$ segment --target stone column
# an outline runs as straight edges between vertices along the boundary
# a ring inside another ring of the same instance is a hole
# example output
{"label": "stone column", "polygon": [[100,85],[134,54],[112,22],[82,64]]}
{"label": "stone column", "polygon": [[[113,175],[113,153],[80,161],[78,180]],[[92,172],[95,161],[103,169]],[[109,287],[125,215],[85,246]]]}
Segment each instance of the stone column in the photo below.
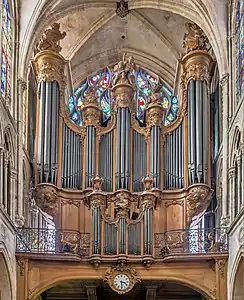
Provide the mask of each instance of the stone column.
{"label": "stone column", "polygon": [[229,142],[228,129],[228,101],[229,79],[229,75],[228,73],[223,75],[221,81],[220,81],[222,89],[222,93],[223,113],[223,137],[222,141],[223,145],[223,152],[222,183],[222,208],[221,225],[225,227],[229,226],[230,220],[230,211],[228,208],[228,171],[229,151],[229,147],[228,140]]}
{"label": "stone column", "polygon": [[0,207],[4,206],[3,205],[3,196],[4,198],[3,191],[3,183],[4,185],[3,170],[4,166],[3,155],[4,149],[2,145],[0,148]]}
{"label": "stone column", "polygon": [[241,210],[244,206],[244,143],[242,143],[241,146],[241,164],[242,162],[241,167],[242,181],[241,194]]}
{"label": "stone column", "polygon": [[[17,174],[16,170],[12,169],[11,170],[10,176],[11,186],[10,190],[11,200],[10,202],[11,218],[14,222],[15,221],[16,211],[17,204],[18,204],[16,200],[17,200],[16,188],[17,186]],[[23,223],[22,224],[23,226]]]}
{"label": "stone column", "polygon": [[[237,184],[238,188],[237,191],[237,195],[234,196],[237,197],[238,205],[238,212],[239,212],[241,208],[241,204],[242,200],[241,201],[242,195],[242,184],[241,179],[242,181],[241,174],[242,176],[241,171],[242,173],[241,166],[242,168],[241,160],[241,156],[240,154],[237,158],[237,174],[235,174],[235,178],[237,175],[237,182],[238,180]],[[236,181],[236,178],[235,179]]]}
{"label": "stone column", "polygon": [[[232,221],[234,217],[234,211],[235,211],[234,207],[235,203],[234,198],[234,180],[235,168],[234,167],[230,168],[228,172],[229,182],[228,181],[229,189],[229,196],[227,202],[228,202],[227,205],[228,206],[227,211],[229,211],[229,217],[230,217]],[[223,226],[228,226],[227,224],[223,224]]]}
{"label": "stone column", "polygon": [[20,227],[24,224],[24,213],[23,200],[24,202],[23,195],[23,149],[24,145],[23,128],[23,116],[24,110],[23,112],[24,95],[26,91],[27,87],[26,83],[23,79],[19,78],[18,81],[18,117],[17,115],[18,120],[17,127],[18,127],[17,146],[18,146],[17,173],[17,188],[16,192],[17,196],[17,199],[12,201],[16,201],[16,212],[14,217],[14,221],[15,221],[17,226]]}

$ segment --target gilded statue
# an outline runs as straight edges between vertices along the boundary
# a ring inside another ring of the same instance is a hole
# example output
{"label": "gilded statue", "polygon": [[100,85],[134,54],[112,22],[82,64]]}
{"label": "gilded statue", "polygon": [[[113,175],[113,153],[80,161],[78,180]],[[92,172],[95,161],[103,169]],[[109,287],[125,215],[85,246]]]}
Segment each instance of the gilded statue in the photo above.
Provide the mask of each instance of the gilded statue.
{"label": "gilded statue", "polygon": [[186,50],[186,53],[188,53],[195,50],[203,50],[207,51],[208,49],[209,42],[208,39],[201,28],[197,25],[194,23],[187,23],[186,26],[188,33],[186,33],[184,37],[183,46]]}
{"label": "gilded statue", "polygon": [[60,41],[66,36],[66,32],[62,32],[61,34],[60,27],[60,23],[55,23],[51,25],[51,28],[46,29],[42,35],[39,42],[38,47],[38,51],[50,50],[55,52],[59,53],[62,49],[60,45]]}
{"label": "gilded statue", "polygon": [[123,60],[118,63],[114,68],[115,75],[113,81],[113,86],[117,84],[127,84],[134,85],[135,83],[135,78],[134,71],[136,66],[134,60],[135,59],[131,56],[129,56],[128,60],[126,57],[126,52],[123,56]]}

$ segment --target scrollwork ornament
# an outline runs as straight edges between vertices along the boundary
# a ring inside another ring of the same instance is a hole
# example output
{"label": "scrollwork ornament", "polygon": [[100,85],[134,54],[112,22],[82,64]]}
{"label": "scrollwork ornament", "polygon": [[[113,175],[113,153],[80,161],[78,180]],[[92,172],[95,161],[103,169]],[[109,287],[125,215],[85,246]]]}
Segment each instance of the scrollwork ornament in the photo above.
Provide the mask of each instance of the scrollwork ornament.
{"label": "scrollwork ornament", "polygon": [[227,260],[228,259],[216,259],[216,263],[218,267],[220,277],[223,278],[225,273],[225,267]]}

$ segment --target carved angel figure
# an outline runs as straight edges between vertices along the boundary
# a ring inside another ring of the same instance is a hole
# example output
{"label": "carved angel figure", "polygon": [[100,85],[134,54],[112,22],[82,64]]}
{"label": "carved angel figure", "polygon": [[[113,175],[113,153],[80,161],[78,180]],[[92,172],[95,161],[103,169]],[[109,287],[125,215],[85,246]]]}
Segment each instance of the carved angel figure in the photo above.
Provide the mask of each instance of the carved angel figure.
{"label": "carved angel figure", "polygon": [[51,28],[45,30],[40,39],[38,46],[38,50],[40,51],[47,50],[51,50],[55,52],[59,53],[62,49],[60,45],[60,40],[61,40],[66,36],[66,32],[60,32],[60,23],[55,23],[51,25]]}
{"label": "carved angel figure", "polygon": [[134,74],[135,66],[134,59],[131,55],[127,60],[126,56],[126,52],[123,56],[123,60],[118,63],[114,68],[115,76],[113,80],[113,85],[115,85],[119,83],[125,83],[133,85],[135,82],[135,78]]}

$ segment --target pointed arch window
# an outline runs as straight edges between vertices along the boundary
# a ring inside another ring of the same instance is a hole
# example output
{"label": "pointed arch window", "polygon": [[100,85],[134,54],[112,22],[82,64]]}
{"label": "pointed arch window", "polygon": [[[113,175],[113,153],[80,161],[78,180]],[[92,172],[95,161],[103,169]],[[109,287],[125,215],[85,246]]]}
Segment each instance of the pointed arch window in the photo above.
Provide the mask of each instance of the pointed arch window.
{"label": "pointed arch window", "polygon": [[0,22],[1,26],[0,35],[0,50],[1,72],[1,87],[0,94],[5,103],[8,105],[10,104],[10,82],[11,70],[12,48],[12,26],[11,21],[9,4],[7,0],[0,0]]}
{"label": "pointed arch window", "polygon": [[[162,101],[162,105],[166,110],[167,112],[163,121],[166,127],[171,124],[177,119],[179,107],[178,99],[166,85],[161,78],[141,68],[137,68],[135,72],[136,84],[136,90],[134,98],[136,110],[136,116],[140,124],[144,126],[144,120],[145,110],[149,102],[149,98],[154,90],[160,93]],[[109,67],[92,75],[87,77],[74,91],[73,95],[69,97],[67,105],[70,116],[70,120],[77,125],[82,126],[82,109],[84,105],[84,99],[87,93],[90,88],[95,88],[98,99],[103,115],[103,122],[105,125],[111,115],[111,107],[113,104],[113,98],[110,89],[112,86],[112,79],[115,73]]]}
{"label": "pointed arch window", "polygon": [[244,94],[244,1],[242,0],[238,0],[237,5],[237,15],[236,34],[237,40],[236,38],[237,44],[237,89],[238,99],[240,100]]}

